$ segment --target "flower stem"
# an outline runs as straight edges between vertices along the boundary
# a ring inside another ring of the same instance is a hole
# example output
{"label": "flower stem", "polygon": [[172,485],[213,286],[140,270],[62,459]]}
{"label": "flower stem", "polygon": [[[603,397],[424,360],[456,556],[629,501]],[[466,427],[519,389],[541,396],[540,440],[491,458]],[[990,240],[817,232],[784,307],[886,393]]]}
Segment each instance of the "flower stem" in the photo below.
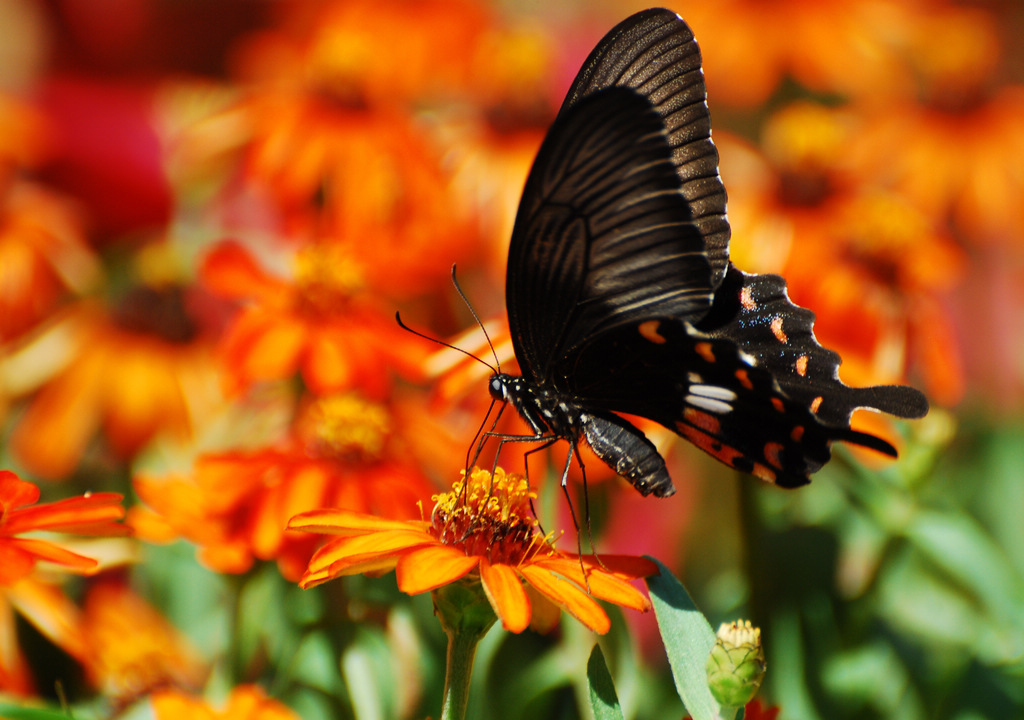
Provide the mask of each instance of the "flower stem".
{"label": "flower stem", "polygon": [[441,720],[464,720],[467,710],[472,669],[477,645],[495,621],[496,617],[480,585],[477,581],[469,584],[457,583],[437,589],[433,593],[435,611],[449,640],[447,654],[446,677],[442,705]]}

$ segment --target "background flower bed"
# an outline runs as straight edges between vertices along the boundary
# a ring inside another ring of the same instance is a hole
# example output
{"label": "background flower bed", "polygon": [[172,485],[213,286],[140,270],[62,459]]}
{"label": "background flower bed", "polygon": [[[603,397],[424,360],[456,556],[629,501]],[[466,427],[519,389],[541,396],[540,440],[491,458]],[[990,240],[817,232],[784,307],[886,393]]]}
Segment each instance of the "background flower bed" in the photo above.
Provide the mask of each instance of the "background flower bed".
{"label": "background flower bed", "polygon": [[[505,250],[524,175],[570,79],[596,39],[640,4],[617,2],[518,7],[465,0],[181,3],[171,0],[7,2],[0,119],[0,402],[4,426],[3,465],[40,486],[45,502],[103,491],[123,493],[134,535],[92,548],[104,571],[87,579],[40,574],[52,594],[31,597],[5,586],[0,644],[0,687],[20,704],[70,702],[79,717],[106,717],[172,705],[167,688],[223,706],[226,698],[275,698],[303,717],[421,717],[437,711],[445,644],[425,597],[404,597],[391,578],[353,578],[305,592],[295,586],[316,539],[283,529],[291,515],[329,505],[406,518],[453,479],[487,401],[484,370],[401,332],[392,316],[451,340],[473,325],[448,283],[451,263],[508,360],[502,301]],[[732,473],[676,442],[670,451],[677,496],[644,500],[612,478],[590,477],[593,534],[601,553],[653,554],[674,569],[712,620],[749,616],[763,629],[769,669],[764,697],[786,717],[1013,718],[1024,706],[1024,539],[1021,528],[1021,259],[1024,138],[1024,64],[1019,45],[1024,13],[1015,2],[784,2],[730,1],[673,5],[693,27],[703,50],[711,110],[733,222],[733,257],[745,271],[784,273],[795,301],[816,310],[818,338],[843,354],[843,379],[851,384],[910,381],[930,395],[934,411],[921,423],[871,425],[902,449],[896,465],[844,450],[806,489],[786,494]],[[566,620],[550,635],[492,633],[483,642],[472,697],[480,717],[578,717],[591,635]],[[602,641],[624,706],[637,717],[680,716],[649,618],[612,613],[614,630]],[[89,654],[38,629],[42,610],[60,606],[68,626],[97,639]],[[538,509],[551,527],[570,528],[560,493],[542,487]],[[479,334],[459,345],[480,351]]]}

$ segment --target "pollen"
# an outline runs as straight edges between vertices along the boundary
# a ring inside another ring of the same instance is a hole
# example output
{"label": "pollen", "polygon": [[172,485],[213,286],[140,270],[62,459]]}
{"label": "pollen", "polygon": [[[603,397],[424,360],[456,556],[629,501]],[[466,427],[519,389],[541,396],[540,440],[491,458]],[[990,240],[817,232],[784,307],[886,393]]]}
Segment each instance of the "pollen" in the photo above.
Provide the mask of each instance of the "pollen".
{"label": "pollen", "polygon": [[298,420],[298,431],[310,450],[319,456],[348,461],[365,461],[378,459],[382,454],[391,429],[391,416],[382,405],[370,402],[355,394],[348,393],[321,398],[307,405]]}
{"label": "pollen", "polygon": [[516,474],[508,474],[500,467],[495,469],[493,478],[488,471],[475,468],[461,481],[454,484],[452,491],[434,496],[435,506],[432,516],[433,532],[442,543],[463,548],[468,555],[480,555],[488,557],[491,562],[516,565],[529,558],[547,544],[544,537],[538,532],[538,524],[531,510],[531,502],[537,495],[530,490],[526,477]]}

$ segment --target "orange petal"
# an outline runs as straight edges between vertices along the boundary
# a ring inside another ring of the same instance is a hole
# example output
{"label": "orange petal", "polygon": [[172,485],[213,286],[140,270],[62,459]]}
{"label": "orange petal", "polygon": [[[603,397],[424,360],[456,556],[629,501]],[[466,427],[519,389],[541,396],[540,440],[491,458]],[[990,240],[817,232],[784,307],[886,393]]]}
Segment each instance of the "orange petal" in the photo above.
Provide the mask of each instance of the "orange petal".
{"label": "orange petal", "polygon": [[271,297],[283,290],[284,282],[267,274],[240,244],[233,242],[226,242],[217,246],[203,258],[200,274],[203,283],[209,287],[217,294],[231,298],[260,297]]}
{"label": "orange petal", "polygon": [[345,536],[364,534],[383,531],[397,531],[419,529],[425,530],[430,524],[426,522],[391,520],[364,513],[341,509],[323,509],[303,513],[292,517],[288,524],[289,529],[300,530]]}
{"label": "orange petal", "polygon": [[480,560],[480,574],[484,590],[493,608],[502,621],[503,628],[511,632],[520,633],[528,627],[531,617],[532,608],[521,579],[510,566],[502,564],[493,565],[485,559]]}
{"label": "orange petal", "polygon": [[394,569],[399,560],[399,556],[389,556],[387,557],[373,557],[362,561],[349,564],[343,564],[332,565],[316,571],[309,570],[300,578],[298,583],[301,588],[307,589],[321,584],[337,577],[360,574],[379,575]]}
{"label": "orange petal", "polygon": [[591,595],[618,605],[643,612],[650,610],[651,604],[642,592],[626,581],[609,573],[598,567],[589,566],[585,581],[578,558],[556,558],[537,560],[536,565],[563,576],[581,586],[588,587]]}
{"label": "orange petal", "polygon": [[462,550],[439,544],[409,552],[401,557],[396,568],[398,585],[403,592],[412,595],[431,590],[462,578],[478,566],[480,560],[479,556],[467,556]]}
{"label": "orange petal", "polygon": [[610,621],[598,602],[573,583],[554,574],[543,568],[533,565],[523,565],[518,570],[533,587],[557,604],[591,630],[600,634],[607,633],[610,628]]}
{"label": "orange petal", "polygon": [[24,617],[44,635],[72,656],[78,658],[84,657],[86,646],[82,631],[80,610],[57,587],[27,577],[6,590],[8,600],[18,611]]}
{"label": "orange petal", "polygon": [[427,533],[416,530],[403,529],[348,537],[344,537],[332,539],[315,553],[309,563],[309,571],[314,572],[344,562],[354,563],[377,557],[395,556],[409,549],[424,545],[436,544],[437,540]]}
{"label": "orange petal", "polygon": [[74,572],[87,573],[98,569],[98,561],[67,550],[47,541],[26,538],[8,540],[13,545],[40,560],[46,561],[61,565]]}

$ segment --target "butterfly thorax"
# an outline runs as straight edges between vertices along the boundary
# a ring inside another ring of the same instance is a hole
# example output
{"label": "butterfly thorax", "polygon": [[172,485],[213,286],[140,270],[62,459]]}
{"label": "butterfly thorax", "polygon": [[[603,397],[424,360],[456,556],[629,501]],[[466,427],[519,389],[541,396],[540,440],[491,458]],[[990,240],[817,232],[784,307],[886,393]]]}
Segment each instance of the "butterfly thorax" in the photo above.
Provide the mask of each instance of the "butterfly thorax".
{"label": "butterfly thorax", "polygon": [[579,408],[568,398],[556,393],[534,387],[525,378],[497,372],[490,380],[489,391],[493,399],[510,404],[526,422],[535,435],[552,435],[571,440],[579,439],[581,429],[578,420],[580,416]]}

